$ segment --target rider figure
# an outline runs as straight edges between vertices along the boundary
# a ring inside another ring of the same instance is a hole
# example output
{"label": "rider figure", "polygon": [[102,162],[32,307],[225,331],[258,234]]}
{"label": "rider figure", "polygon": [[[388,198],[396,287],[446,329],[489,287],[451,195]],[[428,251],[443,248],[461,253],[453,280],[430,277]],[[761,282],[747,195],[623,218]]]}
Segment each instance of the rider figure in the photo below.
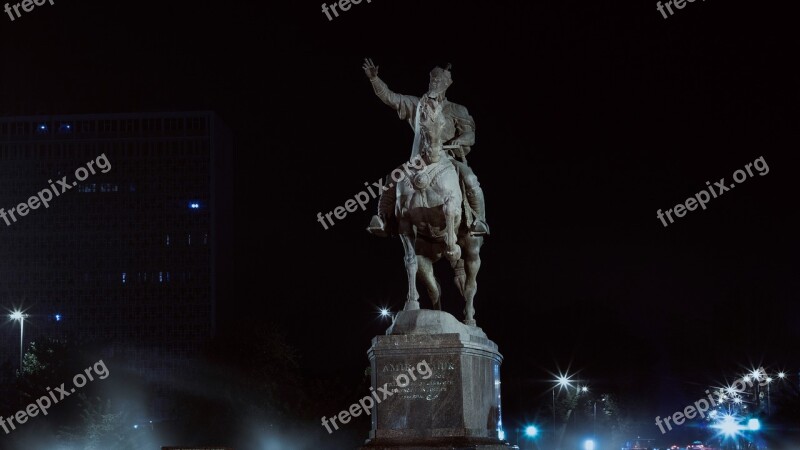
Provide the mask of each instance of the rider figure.
{"label": "rider figure", "polygon": [[[466,162],[458,159],[467,156],[475,142],[475,123],[465,107],[448,101],[445,96],[445,92],[452,83],[449,64],[447,69],[436,67],[430,72],[429,91],[420,98],[392,92],[378,76],[378,68],[370,59],[366,59],[363,68],[371,82],[375,93],[385,104],[396,110],[401,120],[407,120],[415,132],[415,137],[411,158],[418,156],[425,139],[421,136],[416,122],[418,108],[441,106],[447,122],[443,132],[445,139],[444,146],[453,153],[449,158],[455,166],[464,185],[465,196],[475,216],[470,228],[470,234],[474,236],[489,235],[489,228],[485,218],[485,206],[484,195],[476,176]],[[394,206],[396,194],[393,188],[381,193],[378,208],[378,214],[372,218],[368,231],[374,235],[384,237],[388,235],[387,223]]]}

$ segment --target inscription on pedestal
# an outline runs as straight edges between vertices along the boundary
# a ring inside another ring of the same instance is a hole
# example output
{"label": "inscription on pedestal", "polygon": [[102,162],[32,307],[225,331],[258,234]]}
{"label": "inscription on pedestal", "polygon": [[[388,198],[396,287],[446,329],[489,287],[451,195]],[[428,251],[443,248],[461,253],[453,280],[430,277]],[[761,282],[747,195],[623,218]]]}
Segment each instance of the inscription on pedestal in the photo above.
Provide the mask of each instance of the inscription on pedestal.
{"label": "inscription on pedestal", "polygon": [[[396,393],[394,397],[405,400],[421,400],[432,401],[437,399],[444,393],[448,391],[448,386],[454,386],[453,375],[458,369],[457,364],[449,361],[432,361],[424,360],[416,365],[402,362],[384,364],[382,372],[385,375],[389,374],[394,381],[389,383],[389,389]],[[414,373],[415,369],[418,380],[411,380],[409,375],[409,382],[407,385],[399,374],[406,373]],[[425,369],[421,374],[418,369],[422,363]]]}

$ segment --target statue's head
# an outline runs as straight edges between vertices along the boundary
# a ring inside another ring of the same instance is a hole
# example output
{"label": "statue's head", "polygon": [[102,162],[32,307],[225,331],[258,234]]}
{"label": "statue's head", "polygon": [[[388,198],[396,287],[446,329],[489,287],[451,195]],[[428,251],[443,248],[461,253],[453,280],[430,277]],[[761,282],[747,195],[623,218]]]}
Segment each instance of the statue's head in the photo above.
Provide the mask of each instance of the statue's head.
{"label": "statue's head", "polygon": [[446,68],[437,67],[432,70],[430,74],[430,78],[429,89],[427,95],[432,98],[443,98],[446,91],[452,83],[452,79],[450,70],[451,66],[449,63]]}

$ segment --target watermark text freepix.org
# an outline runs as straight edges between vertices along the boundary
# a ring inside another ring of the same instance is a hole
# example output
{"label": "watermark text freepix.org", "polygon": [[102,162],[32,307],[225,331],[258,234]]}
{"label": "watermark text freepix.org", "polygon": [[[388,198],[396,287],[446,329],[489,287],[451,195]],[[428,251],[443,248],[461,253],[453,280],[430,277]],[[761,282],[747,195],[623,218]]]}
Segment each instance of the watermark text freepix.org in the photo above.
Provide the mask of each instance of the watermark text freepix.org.
{"label": "watermark text freepix.org", "polygon": [[[675,6],[676,9],[683,9],[686,5],[687,1],[692,4],[695,0],[668,0],[663,6],[661,1],[657,1],[657,10],[663,15],[664,19],[666,19],[675,14],[671,6]],[[664,10],[665,6],[669,13],[669,17]]]}
{"label": "watermark text freepix.org", "polygon": [[[21,14],[19,10],[21,8],[25,12],[31,12],[35,6],[42,6],[49,1],[50,5],[54,5],[53,0],[22,0],[24,1],[9,5],[9,3],[5,4],[4,10],[8,15],[12,23],[15,19],[15,15],[16,15],[16,18],[20,18]],[[15,14],[12,13],[12,7]]]}
{"label": "watermark text freepix.org", "polygon": [[[0,208],[0,218],[4,221],[7,226],[11,226],[12,222],[17,222],[17,216],[24,217],[32,210],[38,209],[42,204],[45,208],[49,208],[49,202],[55,198],[78,185],[76,180],[69,184],[66,175],[54,184],[52,180],[48,180],[49,188],[45,189],[30,197],[27,202],[23,203],[11,208],[6,212],[4,208]],[[111,169],[111,165],[104,152],[94,160],[87,162],[85,167],[79,167],[75,172],[75,178],[79,181],[83,181],[87,179],[90,174],[96,174],[94,166],[96,163],[98,169],[103,173],[108,173]]]}
{"label": "watermark text freepix.org", "polygon": [[48,409],[55,404],[72,394],[76,392],[76,388],[82,388],[90,381],[95,381],[92,372],[96,374],[98,379],[105,379],[111,374],[102,359],[94,364],[94,365],[75,375],[72,380],[74,387],[67,389],[64,383],[52,390],[47,386],[47,394],[42,396],[33,403],[29,404],[24,410],[20,410],[15,414],[4,419],[0,414],[0,425],[6,434],[16,430],[16,426],[26,423],[28,419],[36,416],[41,412],[45,417],[48,413]]}
{"label": "watermark text freepix.org", "polygon": [[[336,423],[337,418],[343,424],[348,423],[352,417],[357,417],[361,415],[362,411],[367,415],[371,415],[371,410],[375,405],[388,398],[399,391],[398,389],[390,390],[386,382],[382,387],[378,387],[377,391],[370,387],[371,394],[364,397],[356,403],[352,404],[349,408],[330,418],[322,417],[322,424],[327,430],[330,435],[333,432],[330,427],[331,424],[336,430],[340,429]],[[408,368],[408,375],[401,373],[395,377],[395,383],[397,387],[402,388],[409,386],[410,382],[418,380],[414,372],[415,368],[418,375],[423,379],[428,380],[432,375],[432,370],[425,359],[415,366],[411,365]],[[379,391],[382,395],[378,395]]]}
{"label": "watermark text freepix.org", "polygon": [[408,176],[413,175],[408,168],[413,168],[417,170],[424,170],[427,166],[424,160],[418,155],[393,171],[390,176],[393,181],[386,186],[383,179],[377,181],[370,186],[368,182],[363,183],[369,192],[361,191],[353,199],[347,200],[343,206],[338,206],[332,211],[324,215],[318,211],[317,220],[325,230],[329,230],[325,218],[332,227],[335,223],[331,217],[332,215],[341,220],[345,218],[348,212],[355,212],[359,206],[362,210],[366,210],[366,206],[370,200],[376,198],[376,194],[373,187],[380,193],[394,187],[396,183],[403,181]]}
{"label": "watermark text freepix.org", "polygon": [[[673,415],[663,418],[663,424],[660,416],[655,417],[655,424],[660,430],[662,434],[665,434],[664,424],[670,432],[672,429],[670,423],[670,419],[676,427],[684,424],[687,419],[690,420],[698,416],[705,419],[705,413],[711,408],[715,408],[718,403],[723,404],[726,398],[726,393],[722,390],[712,393],[706,390],[708,400],[701,398],[692,405],[688,406],[682,411],[676,412]],[[758,376],[753,375],[747,376],[734,382],[729,389],[728,395],[740,394],[745,392],[748,388],[752,388],[754,379],[757,381],[763,378],[765,381],[759,382],[760,387],[766,386],[769,382],[763,369],[758,369]],[[717,395],[717,400],[712,396]],[[741,385],[741,388],[736,387]]]}
{"label": "watermark text freepix.org", "polygon": [[[722,178],[712,186],[707,180],[708,191],[702,190],[682,203],[677,204],[674,208],[666,210],[663,214],[660,208],[657,212],[657,217],[666,228],[668,224],[665,219],[665,214],[670,224],[675,222],[671,214],[674,212],[675,216],[680,218],[685,216],[687,210],[692,211],[696,210],[698,205],[705,210],[707,204],[712,198],[716,198],[726,192],[734,188],[737,184],[741,184],[750,177],[754,177],[753,167],[757,170],[759,175],[763,176],[769,173],[769,168],[763,156],[761,156],[753,162],[745,165],[745,170],[741,169],[736,170],[733,174],[733,178],[736,184],[732,183],[728,185],[725,182],[725,178]],[[714,191],[716,187],[719,191]]]}
{"label": "watermark text freepix.org", "polygon": [[[362,0],[340,0],[329,5],[322,3],[322,12],[327,16],[329,21],[333,21],[333,18],[329,12],[333,12],[334,16],[338,18],[337,6],[343,12],[347,11],[351,8],[351,4],[356,5],[360,4]],[[372,0],[366,0],[367,3],[371,3]]]}

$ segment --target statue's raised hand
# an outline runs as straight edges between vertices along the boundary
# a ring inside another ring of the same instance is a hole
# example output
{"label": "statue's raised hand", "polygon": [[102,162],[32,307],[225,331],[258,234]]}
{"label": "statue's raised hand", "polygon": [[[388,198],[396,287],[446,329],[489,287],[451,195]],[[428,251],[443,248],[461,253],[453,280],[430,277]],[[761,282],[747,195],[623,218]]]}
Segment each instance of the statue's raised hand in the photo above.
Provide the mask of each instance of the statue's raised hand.
{"label": "statue's raised hand", "polygon": [[374,65],[371,59],[365,57],[365,61],[362,67],[370,80],[377,78],[378,74],[379,67]]}

